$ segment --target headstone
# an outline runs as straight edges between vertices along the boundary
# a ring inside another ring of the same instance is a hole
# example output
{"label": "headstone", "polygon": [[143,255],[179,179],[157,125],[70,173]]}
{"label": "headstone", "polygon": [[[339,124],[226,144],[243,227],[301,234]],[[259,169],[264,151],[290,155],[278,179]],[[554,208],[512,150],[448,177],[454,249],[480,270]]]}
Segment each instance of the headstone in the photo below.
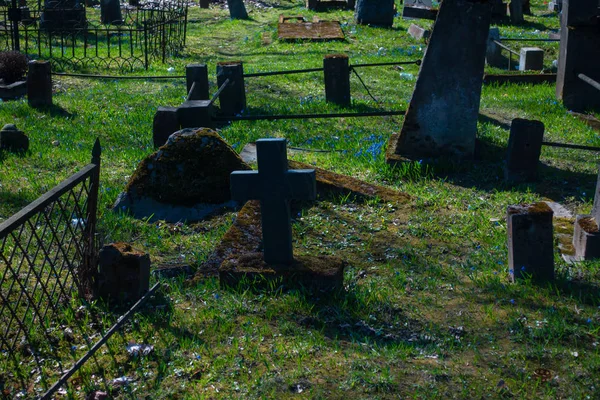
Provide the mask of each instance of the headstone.
{"label": "headstone", "polygon": [[208,9],[210,4],[209,0],[199,0],[199,5],[201,9]]}
{"label": "headstone", "polygon": [[395,11],[394,8],[394,0],[358,0],[356,4],[354,17],[357,23],[364,25],[371,25],[387,27],[391,27],[393,23]]}
{"label": "headstone", "polygon": [[426,40],[428,39],[430,35],[430,31],[419,26],[414,24],[411,24],[408,30],[408,34],[412,37],[417,40]]}
{"label": "headstone", "polygon": [[523,11],[523,0],[511,0],[509,4],[510,15],[511,23],[516,24],[520,24],[524,22]]}
{"label": "headstone", "polygon": [[[210,100],[209,91],[208,70],[206,64],[190,64],[186,66],[186,84],[188,97],[187,100]],[[193,85],[194,90],[190,93]]]}
{"label": "headstone", "polygon": [[52,106],[52,85],[51,64],[47,61],[30,61],[28,65],[27,90],[28,103],[32,108],[44,107],[48,107]]}
{"label": "headstone", "polygon": [[180,129],[180,125],[177,116],[177,107],[164,107],[160,106],[154,116],[153,123],[153,143],[155,148],[159,147],[165,144],[169,136]]}
{"label": "headstone", "polygon": [[421,7],[411,7],[403,6],[403,12],[402,17],[405,19],[421,19],[436,20],[438,13],[438,9],[425,8]]}
{"label": "headstone", "polygon": [[110,24],[117,25],[123,24],[122,13],[121,14],[120,1],[118,0],[100,0],[101,18],[101,23],[106,25]]}
{"label": "headstone", "polygon": [[164,220],[168,222],[189,221],[198,221],[224,208],[236,206],[231,199],[229,184],[231,171],[250,169],[239,157],[235,151],[214,131],[209,129],[184,129],[171,135],[166,143],[154,153],[148,156],[140,163],[131,177],[124,193],[119,196],[112,210],[127,212],[138,218],[147,218],[151,221]]}
{"label": "headstone", "polygon": [[230,62],[221,62],[217,64],[217,83],[219,88],[229,79],[227,86],[221,91],[219,98],[221,113],[227,116],[233,116],[242,112],[246,107],[246,99],[244,78],[243,63],[240,61],[234,61]]}
{"label": "headstone", "polygon": [[27,152],[29,145],[29,141],[28,137],[13,124],[6,124],[0,131],[0,150],[5,150],[13,152]]}
{"label": "headstone", "polygon": [[519,71],[542,70],[544,66],[544,50],[536,47],[525,47],[520,49],[520,54]]}
{"label": "headstone", "polygon": [[393,135],[388,146],[387,158],[389,162],[401,161],[402,156],[422,158],[446,155],[450,156],[469,157],[474,153],[479,108],[491,11],[488,2],[476,2],[468,0],[443,0],[423,60],[410,104],[406,114],[402,129],[399,135]]}
{"label": "headstone", "polygon": [[505,57],[502,56],[502,48],[495,42],[500,42],[500,35],[499,28],[490,28],[489,30],[487,43],[486,50],[486,60],[487,64],[491,66],[498,67],[505,66],[506,62]]}
{"label": "headstone", "polygon": [[413,7],[420,7],[429,8],[433,7],[433,5],[432,0],[404,0],[404,6]]}
{"label": "headstone", "polygon": [[43,11],[40,18],[40,29],[50,32],[65,30],[73,30],[86,28],[87,24],[85,8],[79,0],[45,0],[44,3]]}
{"label": "headstone", "polygon": [[593,205],[591,214],[577,215],[574,228],[573,243],[575,250],[575,256],[581,260],[587,260],[600,258],[600,232],[598,224],[600,221],[600,172],[599,172],[596,185]]}
{"label": "headstone", "polygon": [[429,11],[433,7],[432,0],[404,0],[402,17],[407,19],[420,18],[429,19],[428,14],[422,14],[426,17],[418,16],[414,16],[421,11]]}
{"label": "headstone", "polygon": [[350,72],[348,55],[343,54],[332,54],[324,57],[323,62],[324,77],[326,101],[334,103],[343,106],[348,106],[351,104],[350,83]]}
{"label": "headstone", "polygon": [[537,170],[541,151],[544,132],[544,124],[540,121],[520,119],[518,118],[512,121],[507,151],[507,157],[505,169],[505,180],[512,182],[529,182],[537,179]]}
{"label": "headstone", "polygon": [[149,289],[150,265],[150,255],[134,249],[128,243],[112,243],[103,247],[99,252],[99,294],[102,298],[120,303],[131,303],[136,301],[144,295]]}
{"label": "headstone", "polygon": [[243,0],[227,0],[227,4],[229,9],[231,19],[248,19],[248,16]]}
{"label": "headstone", "polygon": [[545,203],[539,203],[509,206],[507,212],[509,271],[512,282],[528,277],[537,282],[550,281],[554,280],[554,244],[552,220],[554,211]]}
{"label": "headstone", "polygon": [[261,206],[261,218],[263,237],[264,260],[267,264],[276,265],[290,265],[293,261],[291,220],[289,204],[290,199],[305,200],[314,200],[316,196],[315,170],[288,170],[288,166],[285,139],[261,139],[256,142],[257,152],[258,171],[236,171],[231,174],[231,192],[233,200],[242,201],[259,198]]}
{"label": "headstone", "polygon": [[177,108],[177,120],[182,128],[198,128],[202,127],[209,128],[213,127],[212,119],[213,111],[212,103],[208,100],[194,100],[192,101],[187,101]]}
{"label": "headstone", "polygon": [[579,78],[578,74],[583,74],[600,83],[600,10],[598,6],[598,0],[563,0],[563,6],[561,26],[561,35],[556,88],[556,96],[563,101],[565,107],[570,110],[580,112],[589,110],[600,111],[600,91]]}

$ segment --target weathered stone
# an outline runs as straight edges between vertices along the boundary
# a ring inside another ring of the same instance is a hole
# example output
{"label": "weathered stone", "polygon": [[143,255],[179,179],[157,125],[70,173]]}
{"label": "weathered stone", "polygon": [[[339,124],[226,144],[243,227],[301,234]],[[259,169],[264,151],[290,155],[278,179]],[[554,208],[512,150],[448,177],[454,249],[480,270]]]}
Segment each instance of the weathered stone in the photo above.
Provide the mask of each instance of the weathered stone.
{"label": "weathered stone", "polygon": [[227,0],[227,4],[229,9],[231,19],[248,19],[248,16],[243,0]]}
{"label": "weathered stone", "polygon": [[501,67],[506,66],[506,59],[502,55],[502,49],[496,42],[500,42],[500,35],[499,28],[490,28],[489,30],[487,43],[486,50],[486,61],[488,65],[496,67]]}
{"label": "weathered stone", "polygon": [[149,290],[150,262],[150,258],[148,254],[142,252],[134,249],[128,243],[112,243],[103,247],[99,253],[99,281],[98,290],[100,297],[110,301],[115,301],[119,303],[128,303],[135,302]]}
{"label": "weathered stone", "polygon": [[592,209],[591,214],[594,219],[598,222],[600,222],[600,172],[599,170],[595,191],[594,200]]}
{"label": "weathered stone", "polygon": [[52,106],[52,87],[51,64],[47,61],[30,61],[28,65],[27,90],[28,103],[32,108],[44,107],[48,107]]}
{"label": "weathered stone", "polygon": [[3,84],[0,84],[0,99],[5,100],[10,100],[17,99],[26,95],[27,93],[27,85],[26,81],[18,81],[7,85]]}
{"label": "weathered stone", "polygon": [[532,280],[537,282],[550,281],[554,280],[554,248],[552,219],[554,211],[545,203],[539,203],[509,206],[507,212],[508,243],[509,259],[509,271],[512,281],[530,276]]}
{"label": "weathered stone", "polygon": [[414,24],[411,24],[408,30],[408,34],[412,37],[417,40],[426,40],[428,39],[430,35],[430,31],[419,26]]}
{"label": "weathered stone", "polygon": [[231,171],[251,169],[239,157],[235,151],[214,131],[204,128],[199,130],[184,129],[171,135],[166,144],[144,159],[138,166],[127,186],[125,192],[120,195],[114,207],[116,211],[126,211],[139,218],[149,218],[153,220],[165,220],[170,222],[199,220],[225,207],[236,205],[232,202],[229,188]]}
{"label": "weathered stone", "polygon": [[177,108],[177,120],[182,128],[197,128],[204,127],[211,128],[213,127],[212,116],[214,111],[212,104],[209,100],[195,100],[193,101],[187,101]]}
{"label": "weathered stone", "polygon": [[489,3],[466,0],[444,0],[441,5],[423,61],[402,129],[399,135],[393,135],[388,146],[387,158],[389,162],[399,162],[403,156],[423,158],[443,155],[469,157],[474,153],[475,141],[487,42],[491,13]]}
{"label": "weathered stone", "polygon": [[387,27],[391,27],[393,24],[394,15],[395,13],[393,0],[358,0],[355,9],[355,19],[358,24],[367,25],[371,25]]}
{"label": "weathered stone", "polygon": [[27,152],[29,145],[29,141],[28,137],[13,124],[6,124],[0,131],[0,150],[5,150],[13,152]]}
{"label": "weathered stone", "polygon": [[512,121],[507,152],[507,159],[505,169],[505,180],[512,182],[527,182],[537,180],[537,170],[541,151],[544,132],[544,124],[540,121],[520,119],[515,119]]}
{"label": "weathered stone", "polygon": [[563,0],[563,9],[562,13],[560,51],[558,62],[556,93],[557,98],[562,100],[565,107],[570,110],[581,112],[588,110],[600,111],[600,97],[598,89],[580,79],[578,75],[583,74],[595,81],[600,83],[600,32],[598,28],[600,19],[600,11],[597,0]]}
{"label": "weathered stone", "polygon": [[289,205],[290,199],[311,200],[316,199],[315,170],[288,170],[286,143],[286,139],[261,139],[256,142],[257,146],[257,153],[258,171],[236,171],[231,173],[231,195],[234,200],[243,201],[254,199],[260,200],[261,206],[261,218],[263,237],[264,261],[271,265],[281,265],[293,263],[291,220]]}
{"label": "weathered stone", "polygon": [[343,106],[348,106],[351,104],[350,83],[350,72],[348,56],[343,54],[332,54],[324,57],[323,62],[324,77],[326,101],[334,103]]}
{"label": "weathered stone", "polygon": [[159,147],[165,144],[169,136],[180,129],[180,125],[177,116],[177,108],[173,107],[164,107],[160,106],[154,116],[153,123],[153,143],[155,148]]}
{"label": "weathered stone", "polygon": [[118,0],[100,0],[101,18],[101,24],[109,24],[118,25],[123,24],[122,13],[121,14],[120,1]]}
{"label": "weathered stone", "polygon": [[225,88],[220,93],[219,98],[221,113],[227,116],[232,116],[241,113],[246,107],[246,101],[243,64],[241,61],[235,61],[231,62],[222,62],[217,64],[217,83],[220,88],[228,78],[229,82]]}
{"label": "weathered stone", "polygon": [[537,70],[542,70],[544,65],[544,50],[536,47],[525,47],[520,49],[520,58],[519,69],[520,71]]}
{"label": "weathered stone", "polygon": [[436,20],[438,13],[438,9],[434,9],[419,7],[413,7],[403,6],[403,12],[402,17],[406,19],[421,19]]}
{"label": "weathered stone", "polygon": [[575,251],[575,256],[580,260],[588,260],[600,258],[600,232],[597,221],[592,215],[577,215],[574,227],[573,244]]}
{"label": "weathered stone", "polygon": [[[188,96],[187,100],[209,100],[209,91],[208,70],[206,64],[190,64],[186,66],[186,84]],[[194,90],[190,93],[193,85]]]}
{"label": "weathered stone", "polygon": [[511,22],[514,24],[520,24],[524,22],[523,11],[523,0],[511,0],[509,4],[510,16]]}

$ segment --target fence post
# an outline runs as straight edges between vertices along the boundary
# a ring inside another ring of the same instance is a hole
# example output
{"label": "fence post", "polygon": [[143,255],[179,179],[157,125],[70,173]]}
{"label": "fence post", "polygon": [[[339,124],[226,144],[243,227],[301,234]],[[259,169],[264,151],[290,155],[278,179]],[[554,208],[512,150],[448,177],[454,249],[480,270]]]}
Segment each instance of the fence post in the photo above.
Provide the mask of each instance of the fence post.
{"label": "fence post", "polygon": [[95,237],[96,231],[99,186],[100,182],[101,148],[99,138],[97,138],[93,146],[91,163],[96,166],[90,177],[90,182],[87,205],[87,211],[85,229],[85,246],[83,264],[81,269],[79,278],[81,287],[79,288],[81,297],[88,299],[95,296],[98,259],[98,255]]}

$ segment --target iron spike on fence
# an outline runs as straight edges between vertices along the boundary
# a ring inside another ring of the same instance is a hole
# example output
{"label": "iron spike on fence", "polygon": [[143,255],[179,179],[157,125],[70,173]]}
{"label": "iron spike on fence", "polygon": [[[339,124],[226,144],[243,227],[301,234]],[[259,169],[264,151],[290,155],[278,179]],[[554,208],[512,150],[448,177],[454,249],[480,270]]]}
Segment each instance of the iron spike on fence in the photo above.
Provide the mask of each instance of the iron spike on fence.
{"label": "iron spike on fence", "polygon": [[94,164],[100,164],[100,159],[102,150],[99,138],[96,138],[96,140],[93,146],[91,163]]}

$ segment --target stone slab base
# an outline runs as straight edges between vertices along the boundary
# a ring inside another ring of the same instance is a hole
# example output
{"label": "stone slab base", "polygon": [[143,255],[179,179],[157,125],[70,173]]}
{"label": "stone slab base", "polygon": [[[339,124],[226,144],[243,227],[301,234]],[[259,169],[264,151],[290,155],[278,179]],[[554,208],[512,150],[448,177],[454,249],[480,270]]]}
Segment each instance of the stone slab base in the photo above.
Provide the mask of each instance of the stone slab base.
{"label": "stone slab base", "polygon": [[290,265],[273,266],[265,264],[262,252],[255,252],[235,255],[225,260],[219,268],[219,279],[222,287],[235,287],[241,284],[249,285],[258,289],[277,288],[281,286],[285,289],[296,289],[303,288],[312,290],[332,292],[343,289],[343,273],[346,263],[337,257],[327,256],[296,256],[294,262]]}
{"label": "stone slab base", "polygon": [[0,99],[7,100],[12,100],[17,99],[26,95],[27,93],[27,85],[26,81],[18,81],[8,85],[0,84]]}

